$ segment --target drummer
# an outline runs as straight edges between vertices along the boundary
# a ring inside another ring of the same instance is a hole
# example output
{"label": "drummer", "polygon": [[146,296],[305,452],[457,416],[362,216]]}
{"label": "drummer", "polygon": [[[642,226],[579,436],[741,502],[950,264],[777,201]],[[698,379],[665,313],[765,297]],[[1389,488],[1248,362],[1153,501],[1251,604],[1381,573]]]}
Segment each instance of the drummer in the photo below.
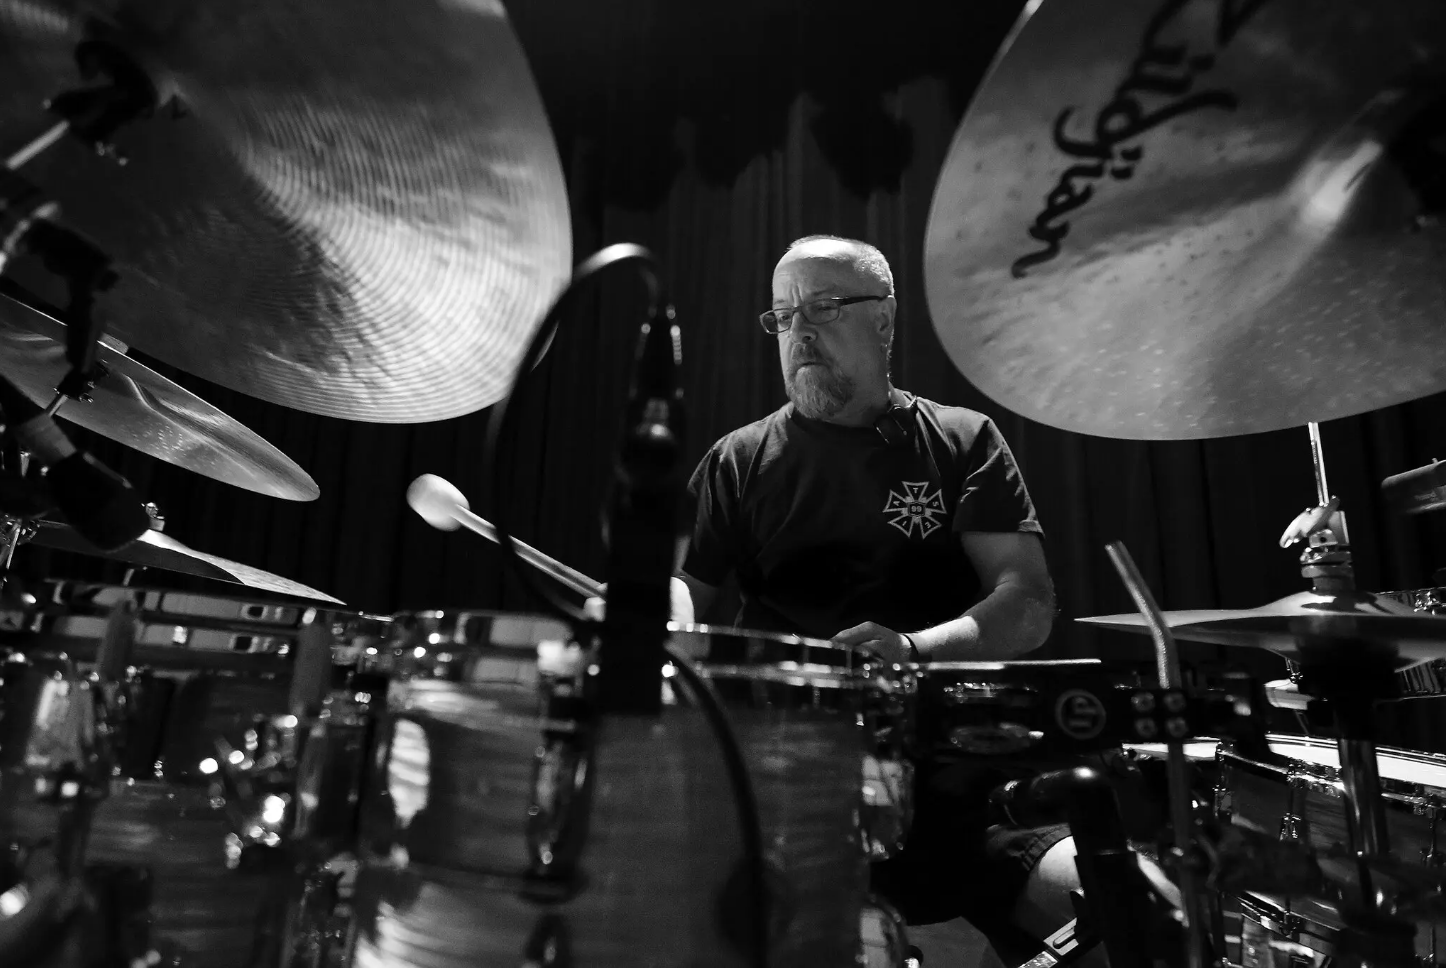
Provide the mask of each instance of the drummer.
{"label": "drummer", "polygon": [[[704,456],[689,485],[697,504],[696,527],[682,572],[697,616],[704,618],[729,574],[736,576],[742,600],[735,626],[829,639],[869,649],[892,661],[997,660],[1017,657],[1042,645],[1051,628],[1054,599],[1035,510],[1008,446],[990,418],[965,408],[941,405],[893,387],[889,374],[896,310],[892,272],[882,252],[865,242],[832,236],[808,236],[793,243],[774,268],[772,308],[760,315],[764,331],[776,337],[788,403],[770,415],[725,436]],[[989,937],[1002,956],[1027,958],[1040,951],[1040,941],[1074,916],[1068,893],[1079,886],[1067,826],[1012,830],[988,824],[985,802],[990,787],[1007,779],[990,766],[956,766],[920,772],[914,823],[906,850],[874,869],[874,884],[914,925],[965,917]]]}

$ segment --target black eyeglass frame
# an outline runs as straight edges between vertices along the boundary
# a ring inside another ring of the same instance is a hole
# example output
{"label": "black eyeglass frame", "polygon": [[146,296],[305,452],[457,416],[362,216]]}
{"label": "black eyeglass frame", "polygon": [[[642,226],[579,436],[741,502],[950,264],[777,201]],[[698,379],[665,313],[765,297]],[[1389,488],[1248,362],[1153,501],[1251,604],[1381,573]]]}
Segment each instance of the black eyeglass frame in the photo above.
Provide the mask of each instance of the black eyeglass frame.
{"label": "black eyeglass frame", "polygon": [[[765,332],[774,335],[785,332],[792,328],[793,316],[799,312],[804,312],[805,319],[817,326],[830,323],[837,319],[843,307],[865,302],[887,300],[888,296],[865,295],[860,296],[821,298],[797,306],[773,309],[760,314],[758,319]],[[832,304],[833,312],[832,316],[825,320],[817,320],[810,316],[806,308],[822,304]],[[775,329],[769,325],[769,318],[776,319],[785,313],[788,323]]]}

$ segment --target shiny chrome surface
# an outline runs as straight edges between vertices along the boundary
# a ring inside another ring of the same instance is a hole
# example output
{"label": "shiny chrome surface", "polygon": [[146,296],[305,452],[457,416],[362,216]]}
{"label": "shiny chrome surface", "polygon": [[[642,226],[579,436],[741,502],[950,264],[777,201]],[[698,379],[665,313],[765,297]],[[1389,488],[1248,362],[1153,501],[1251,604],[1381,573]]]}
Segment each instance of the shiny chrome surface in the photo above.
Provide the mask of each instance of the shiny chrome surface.
{"label": "shiny chrome surface", "polygon": [[1446,343],[1438,338],[1446,307],[1446,191],[1441,184],[1441,70],[1446,61],[1446,8],[1433,0],[1322,4],[1309,0],[1238,4],[1200,0],[1050,0],[1031,5],[985,79],[955,136],[932,201],[925,247],[925,274],[931,317],[947,354],[968,380],[1000,405],[1035,421],[1086,434],[1139,439],[1190,439],[1264,432],[1368,411],[1446,389]]}

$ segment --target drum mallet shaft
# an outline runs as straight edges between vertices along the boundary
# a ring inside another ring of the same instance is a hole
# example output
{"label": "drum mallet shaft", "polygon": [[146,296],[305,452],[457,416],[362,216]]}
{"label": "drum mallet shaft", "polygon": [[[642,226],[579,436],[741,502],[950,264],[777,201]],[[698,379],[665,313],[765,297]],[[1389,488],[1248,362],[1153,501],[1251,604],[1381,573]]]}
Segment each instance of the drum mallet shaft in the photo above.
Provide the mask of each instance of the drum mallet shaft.
{"label": "drum mallet shaft", "polygon": [[[1167,774],[1171,820],[1177,854],[1180,885],[1187,923],[1189,967],[1204,966],[1204,942],[1201,915],[1204,909],[1199,894],[1199,881],[1191,865],[1193,824],[1187,768],[1183,745],[1184,738],[1167,737]],[[1141,615],[1150,629],[1156,650],[1157,675],[1161,689],[1183,689],[1183,680],[1176,646],[1157,604],[1123,542],[1116,541],[1106,545],[1105,549]]]}
{"label": "drum mallet shaft", "polygon": [[[408,503],[421,517],[434,527],[448,532],[463,527],[496,543],[498,535],[491,523],[472,512],[466,498],[460,490],[439,476],[424,474],[413,481],[407,492]],[[603,596],[602,585],[597,581],[514,538],[513,542],[521,558],[548,576],[585,597]]]}

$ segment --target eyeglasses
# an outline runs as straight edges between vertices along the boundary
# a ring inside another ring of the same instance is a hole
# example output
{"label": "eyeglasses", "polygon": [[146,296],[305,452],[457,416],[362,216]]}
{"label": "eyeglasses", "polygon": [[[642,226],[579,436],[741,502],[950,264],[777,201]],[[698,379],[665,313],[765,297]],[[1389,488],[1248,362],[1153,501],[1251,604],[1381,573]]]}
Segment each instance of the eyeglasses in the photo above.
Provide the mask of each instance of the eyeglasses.
{"label": "eyeglasses", "polygon": [[807,321],[815,325],[820,325],[832,322],[838,318],[844,306],[865,302],[884,300],[888,297],[870,295],[819,299],[794,307],[773,309],[760,314],[759,321],[767,333],[776,334],[790,330],[795,313],[802,312]]}

